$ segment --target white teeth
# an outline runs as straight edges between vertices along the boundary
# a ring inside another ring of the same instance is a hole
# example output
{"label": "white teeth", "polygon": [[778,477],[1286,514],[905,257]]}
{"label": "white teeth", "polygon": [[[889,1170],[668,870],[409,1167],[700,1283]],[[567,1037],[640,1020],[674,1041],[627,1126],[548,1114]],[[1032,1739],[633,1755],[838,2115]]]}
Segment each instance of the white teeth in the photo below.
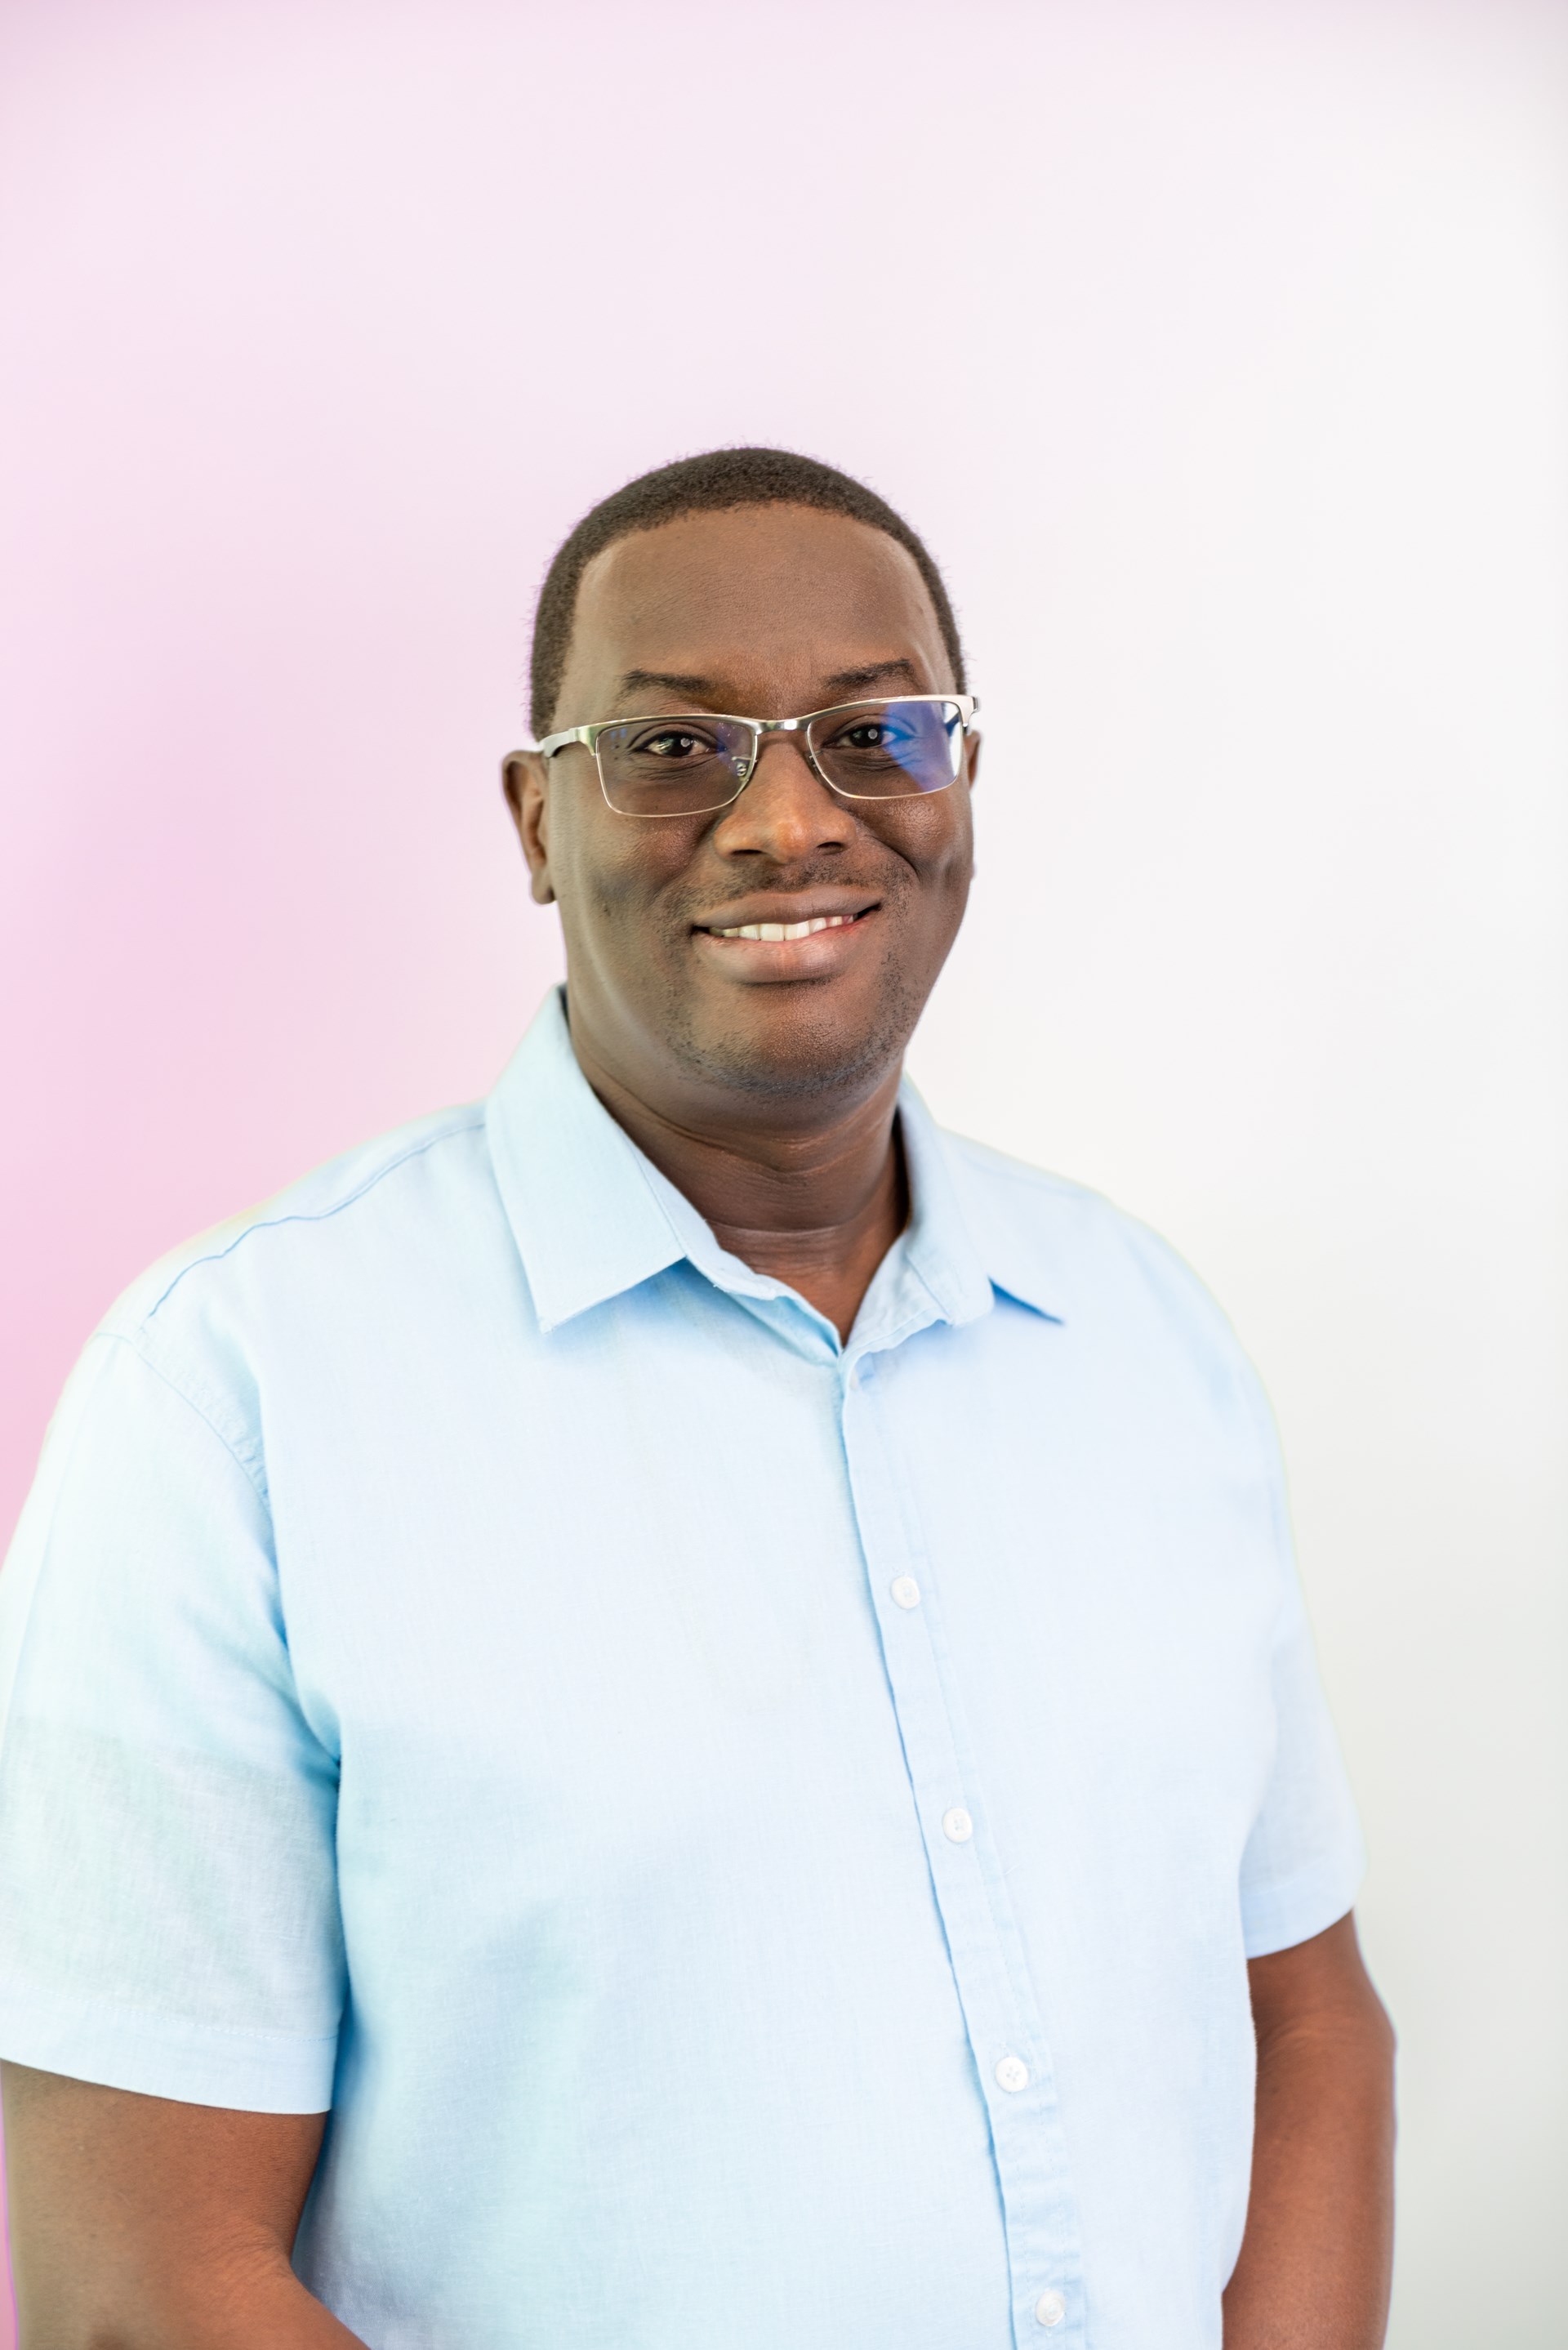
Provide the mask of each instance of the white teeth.
{"label": "white teeth", "polygon": [[801,939],[827,929],[846,926],[857,918],[853,916],[835,916],[824,918],[815,918],[792,924],[764,922],[716,930],[712,934],[722,937],[766,941],[782,941]]}

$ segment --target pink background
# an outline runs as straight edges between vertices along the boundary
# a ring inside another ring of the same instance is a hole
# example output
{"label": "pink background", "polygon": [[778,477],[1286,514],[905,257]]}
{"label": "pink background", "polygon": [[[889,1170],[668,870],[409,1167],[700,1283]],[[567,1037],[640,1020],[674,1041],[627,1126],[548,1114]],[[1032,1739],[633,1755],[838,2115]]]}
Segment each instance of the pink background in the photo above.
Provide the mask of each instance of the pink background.
{"label": "pink background", "polygon": [[583,507],[638,469],[721,441],[783,440],[865,473],[926,532],[951,577],[989,726],[975,913],[916,1046],[915,1067],[940,1115],[1106,1188],[1173,1235],[1232,1308],[1280,1405],[1323,1663],[1372,1836],[1366,1934],[1405,2037],[1405,2221],[1395,2345],[1556,2343],[1565,2073],[1551,1956],[1566,1914],[1560,1852],[1563,1346],[1563,757],[1565,54],[1563,10],[1501,0],[1140,5],[1123,0],[542,6],[278,0],[0,1],[0,1540],[16,1516],[58,1385],[105,1304],[151,1256],[371,1131],[488,1086],[559,962],[554,920],[529,907],[494,781],[498,754],[522,735],[527,619],[545,562]]}

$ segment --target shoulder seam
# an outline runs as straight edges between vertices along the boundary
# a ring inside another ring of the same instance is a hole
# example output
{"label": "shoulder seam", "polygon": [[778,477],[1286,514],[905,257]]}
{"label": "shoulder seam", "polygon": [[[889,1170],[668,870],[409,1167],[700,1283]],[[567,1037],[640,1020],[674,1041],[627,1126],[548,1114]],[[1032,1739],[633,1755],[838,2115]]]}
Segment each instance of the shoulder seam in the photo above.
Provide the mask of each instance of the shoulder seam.
{"label": "shoulder seam", "polygon": [[208,1411],[146,1351],[134,1334],[111,1331],[101,1334],[109,1342],[126,1346],[138,1360],[201,1420],[226,1451],[255,1493],[261,1506],[270,1519],[270,1497],[265,1479],[244,1457]]}
{"label": "shoulder seam", "polygon": [[[474,1131],[485,1123],[482,1107],[411,1145],[378,1168],[354,1188],[319,1211],[293,1211],[275,1216],[258,1216],[248,1222],[223,1247],[213,1249],[182,1265],[151,1305],[140,1315],[136,1327],[146,1327],[186,1276],[202,1266],[221,1262],[258,1232],[280,1228],[289,1223],[325,1222],[356,1202],[401,1166],[457,1134]],[[107,1335],[127,1336],[128,1333],[110,1331]]]}

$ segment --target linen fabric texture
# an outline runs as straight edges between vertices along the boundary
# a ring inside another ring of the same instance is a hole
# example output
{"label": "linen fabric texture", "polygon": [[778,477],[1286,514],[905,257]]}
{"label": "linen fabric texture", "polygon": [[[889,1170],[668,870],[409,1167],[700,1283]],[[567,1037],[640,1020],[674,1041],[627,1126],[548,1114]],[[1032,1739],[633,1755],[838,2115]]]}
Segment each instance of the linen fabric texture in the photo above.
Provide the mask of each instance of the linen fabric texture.
{"label": "linen fabric texture", "polygon": [[799,1295],[734,1260],[592,1096],[552,994],[489,1103],[431,1118],[338,1161],[153,1270],[107,1318],[65,1394],[0,1591],[0,2055],[165,2098],[331,2117],[295,2258],[302,2278],[374,2350],[560,2350],[569,2345],[998,2350],[1048,2341],[1083,2350],[1215,2350],[1248,2194],[1254,2063],[1245,1960],[1313,1936],[1352,1906],[1362,1848],[1312,1659],[1267,1405],[1225,1319],[1168,1248],[1095,1194],[939,1132],[908,1084],[898,1111],[914,1204],[846,1344]]}

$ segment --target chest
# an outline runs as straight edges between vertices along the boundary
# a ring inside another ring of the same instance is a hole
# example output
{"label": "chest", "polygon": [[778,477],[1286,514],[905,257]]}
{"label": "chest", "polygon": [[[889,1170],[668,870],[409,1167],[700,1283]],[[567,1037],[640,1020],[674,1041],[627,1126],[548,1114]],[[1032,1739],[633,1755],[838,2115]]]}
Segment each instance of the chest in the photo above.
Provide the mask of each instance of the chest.
{"label": "chest", "polygon": [[823,1779],[873,1806],[898,1784],[899,1732],[884,1649],[910,1585],[961,1729],[1002,1785],[1024,1789],[1031,1832],[1074,1789],[1076,1818],[1133,1801],[1159,1806],[1251,1788],[1265,1759],[1268,1640],[1276,1602],[1268,1491],[1231,1418],[1178,1367],[1093,1343],[1006,1302],[962,1331],[940,1325],[876,1359],[864,1385],[796,1352],[725,1299],[654,1312],[634,1296],[532,1346],[472,1315],[402,1347],[389,1330],[374,1383],[331,1361],[275,1422],[269,1458],[291,1649],[307,1706],[352,1774],[408,1791],[448,1787],[455,1817],[480,1790],[570,1821],[586,1848],[624,1826],[639,1851],[649,1849],[647,1813],[722,1835],[755,1813],[759,1783]]}

